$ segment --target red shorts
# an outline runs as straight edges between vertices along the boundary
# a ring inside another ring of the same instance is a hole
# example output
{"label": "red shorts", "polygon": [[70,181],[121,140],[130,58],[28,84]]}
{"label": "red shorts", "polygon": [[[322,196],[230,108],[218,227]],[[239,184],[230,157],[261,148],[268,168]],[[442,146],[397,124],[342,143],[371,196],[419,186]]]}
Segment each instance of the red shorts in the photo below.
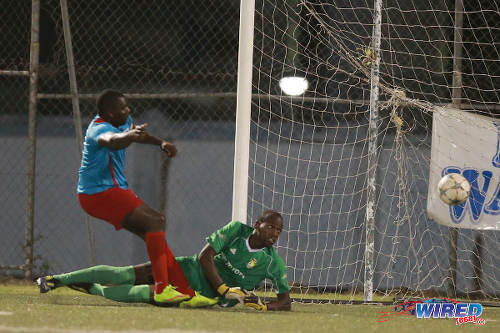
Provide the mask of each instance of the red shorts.
{"label": "red shorts", "polygon": [[119,187],[114,187],[105,191],[93,194],[78,194],[78,198],[81,206],[86,213],[94,217],[111,223],[115,228],[117,230],[121,229],[121,225],[125,217],[135,209],[145,203],[130,189],[125,190]]}

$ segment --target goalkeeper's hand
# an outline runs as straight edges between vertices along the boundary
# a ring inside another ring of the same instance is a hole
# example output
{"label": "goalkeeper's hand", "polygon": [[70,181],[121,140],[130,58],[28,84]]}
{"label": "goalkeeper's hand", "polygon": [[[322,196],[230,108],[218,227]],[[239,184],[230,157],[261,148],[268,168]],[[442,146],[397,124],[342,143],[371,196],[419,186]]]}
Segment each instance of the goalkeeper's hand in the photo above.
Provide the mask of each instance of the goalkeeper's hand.
{"label": "goalkeeper's hand", "polygon": [[267,305],[262,302],[260,298],[256,295],[252,293],[248,293],[246,297],[244,299],[244,305],[248,307],[252,308],[258,311],[267,311]]}
{"label": "goalkeeper's hand", "polygon": [[216,289],[219,294],[227,299],[232,299],[237,300],[240,304],[244,304],[244,299],[247,295],[246,291],[243,290],[239,287],[229,287],[224,283],[223,283]]}

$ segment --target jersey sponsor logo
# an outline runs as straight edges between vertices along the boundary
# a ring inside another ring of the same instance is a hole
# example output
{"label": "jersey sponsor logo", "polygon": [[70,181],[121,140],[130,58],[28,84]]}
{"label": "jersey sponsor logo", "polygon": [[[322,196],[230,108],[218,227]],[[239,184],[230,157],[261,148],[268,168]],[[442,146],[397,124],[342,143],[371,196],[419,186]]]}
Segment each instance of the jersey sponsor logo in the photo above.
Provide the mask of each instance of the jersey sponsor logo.
{"label": "jersey sponsor logo", "polygon": [[230,251],[233,255],[236,254],[236,249],[235,248],[231,248]]}
{"label": "jersey sponsor logo", "polygon": [[254,268],[257,263],[257,259],[253,258],[247,263],[246,267],[249,269]]}
{"label": "jersey sponsor logo", "polygon": [[245,279],[245,275],[237,268],[236,268],[232,265],[224,254],[225,253],[221,253],[221,258],[224,262],[227,268],[228,267],[232,273],[239,276],[243,279]]}

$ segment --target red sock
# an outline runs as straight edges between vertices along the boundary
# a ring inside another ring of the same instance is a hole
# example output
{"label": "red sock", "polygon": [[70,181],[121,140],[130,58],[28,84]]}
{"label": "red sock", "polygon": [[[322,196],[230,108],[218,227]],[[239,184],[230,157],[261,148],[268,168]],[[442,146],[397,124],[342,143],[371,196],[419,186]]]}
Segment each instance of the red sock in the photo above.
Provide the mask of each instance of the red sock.
{"label": "red sock", "polygon": [[151,260],[154,282],[155,280],[155,291],[157,294],[162,292],[164,288],[168,285],[167,256],[165,245],[165,232],[146,232],[146,244],[148,253]]}
{"label": "red sock", "polygon": [[180,265],[176,260],[167,243],[165,242],[166,253],[167,257],[169,283],[177,287],[176,290],[184,294],[189,295],[194,298],[195,292],[190,286],[184,274]]}

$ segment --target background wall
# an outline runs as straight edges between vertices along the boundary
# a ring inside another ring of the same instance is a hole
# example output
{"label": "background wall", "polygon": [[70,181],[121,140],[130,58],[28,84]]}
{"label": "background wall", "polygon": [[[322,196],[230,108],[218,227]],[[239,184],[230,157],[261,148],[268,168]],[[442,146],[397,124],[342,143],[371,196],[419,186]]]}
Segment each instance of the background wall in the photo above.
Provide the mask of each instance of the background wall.
{"label": "background wall", "polygon": [[[364,230],[366,195],[356,173],[366,163],[365,144],[359,143],[339,149],[334,144],[313,146],[307,154],[310,161],[337,160],[343,155],[351,156],[351,165],[347,169],[340,163],[331,163],[328,172],[348,180],[341,184],[326,184],[327,188],[338,189],[332,200],[313,194],[323,183],[314,188],[309,181],[301,181],[307,172],[310,179],[322,178],[327,171],[318,164],[306,167],[298,161],[288,161],[287,172],[297,175],[298,181],[279,184],[279,178],[267,178],[278,188],[284,186],[286,193],[303,190],[301,195],[270,203],[273,194],[259,191],[250,204],[249,216],[256,216],[267,207],[273,207],[282,212],[285,219],[285,230],[278,243],[278,250],[287,263],[291,281],[345,290],[362,285],[364,270]],[[167,183],[161,183],[162,154],[156,147],[134,144],[128,149],[126,173],[132,189],[153,208],[159,209],[163,206],[159,200],[162,186],[166,186],[167,239],[175,255],[197,254],[205,243],[205,237],[229,221],[231,216],[234,122],[199,122],[167,121],[161,111],[151,109],[136,119],[136,123],[149,122],[152,133],[166,133],[173,138],[179,152],[169,163]],[[79,162],[74,137],[50,135],[52,124],[64,122],[70,128],[72,119],[47,117],[40,122],[38,139],[36,220],[35,237],[36,271],[40,273],[59,273],[90,266],[89,240],[84,214],[77,201],[76,187]],[[396,207],[390,197],[399,190],[393,178],[382,175],[397,169],[393,158],[394,150],[386,146],[382,151],[379,161],[381,189],[376,224],[376,251],[375,284],[380,290],[391,289],[395,285],[410,285],[416,281],[424,289],[435,288],[447,274],[447,228],[427,219],[425,212],[425,201],[411,201],[412,213],[409,221],[398,226],[392,219]],[[95,236],[97,263],[116,265],[138,264],[149,260],[143,242],[126,231],[115,232],[113,226],[90,217]],[[22,191],[12,191],[7,200],[0,201],[0,208],[3,213],[2,223],[0,263],[10,265],[23,264],[25,205]],[[471,283],[465,277],[474,275],[472,261],[473,231],[461,230],[459,241],[459,290],[472,289]],[[484,262],[485,290],[494,293],[497,287],[497,250],[495,238],[486,237]],[[0,182],[14,189],[23,189],[26,182],[25,165],[21,163],[11,168],[5,166],[7,159],[3,159]],[[16,151],[22,153],[26,148],[26,139],[21,136],[2,136],[0,155],[14,157],[9,152]],[[260,180],[268,169],[255,162],[249,172]],[[427,192],[427,183],[422,181],[411,189],[410,198]],[[266,159],[266,151],[250,151],[257,161]],[[203,141],[195,138],[207,128],[211,128],[211,135]],[[299,144],[292,144],[290,155],[302,148]],[[428,174],[428,170],[416,170],[416,178]],[[273,142],[269,149],[277,152],[279,143]],[[430,150],[423,149],[417,153],[427,157]],[[387,137],[387,145],[393,143],[393,138]],[[415,257],[412,249],[423,254]],[[355,141],[355,135],[343,139]]]}

